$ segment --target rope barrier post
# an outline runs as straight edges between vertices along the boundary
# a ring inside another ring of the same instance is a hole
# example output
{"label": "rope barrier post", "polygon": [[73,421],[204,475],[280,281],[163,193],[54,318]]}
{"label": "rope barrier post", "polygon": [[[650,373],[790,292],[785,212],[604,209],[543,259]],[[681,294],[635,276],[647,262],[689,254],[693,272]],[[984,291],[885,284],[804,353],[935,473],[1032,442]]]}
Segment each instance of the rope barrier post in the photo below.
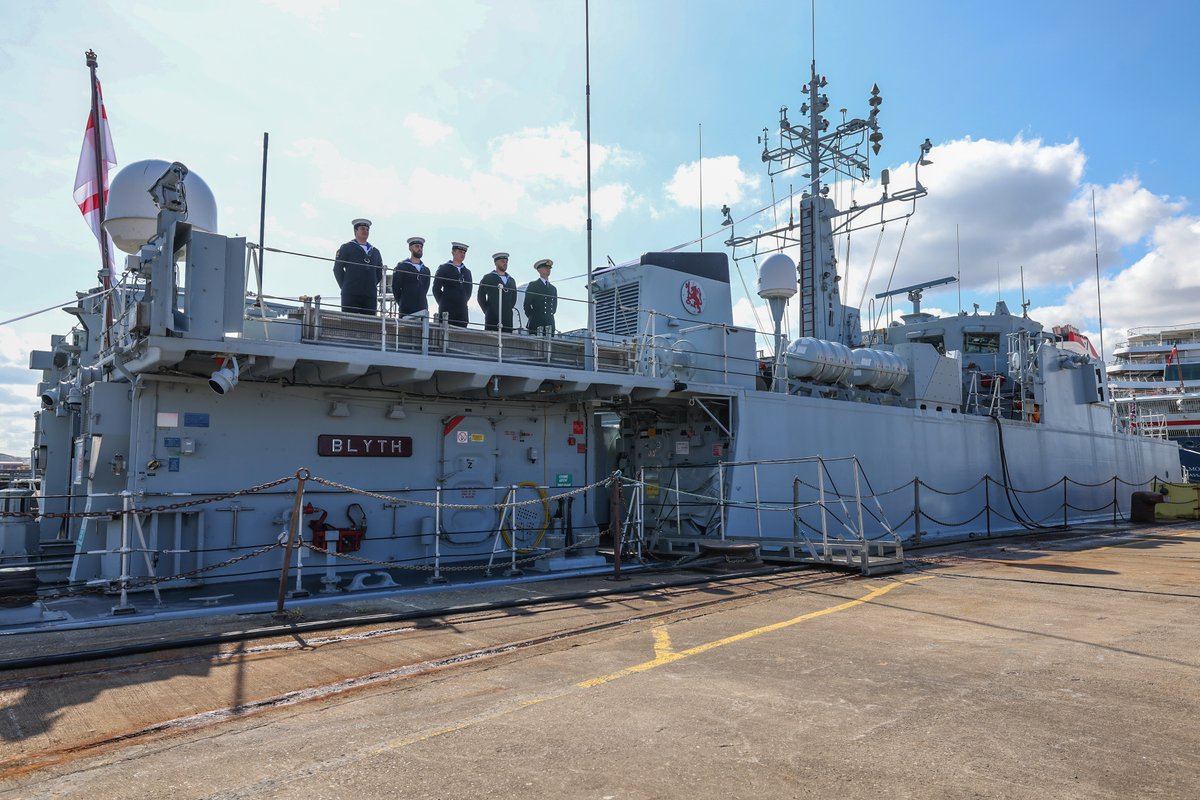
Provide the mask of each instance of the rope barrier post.
{"label": "rope barrier post", "polygon": [[1062,480],[1063,486],[1063,527],[1068,529],[1068,513],[1069,509],[1068,498],[1068,480],[1066,475],[1064,475]]}
{"label": "rope barrier post", "polygon": [[613,574],[606,580],[615,581],[629,580],[621,575],[622,526],[621,521],[621,474],[619,470],[613,472],[613,485],[611,509],[610,532],[613,544]]}
{"label": "rope barrier post", "polygon": [[984,478],[985,498],[985,510],[986,530],[988,538],[992,535],[991,520],[990,497],[990,475],[985,474]]}
{"label": "rope barrier post", "polygon": [[440,542],[442,534],[441,521],[441,503],[442,487],[440,483],[435,486],[435,508],[434,531],[434,568],[433,573],[427,580],[427,584],[442,584],[448,581],[440,572]]}
{"label": "rope barrier post", "polygon": [[799,506],[799,492],[800,480],[797,474],[793,479],[793,500],[792,517],[793,541],[798,541],[800,537]]}
{"label": "rope barrier post", "polygon": [[296,473],[297,485],[292,514],[292,524],[289,529],[281,571],[277,602],[276,614],[283,614],[291,556],[296,541],[300,534],[300,527],[302,523],[303,494],[306,481],[311,477],[311,472],[306,468],[299,468]]}
{"label": "rope barrier post", "polygon": [[914,526],[913,545],[919,545],[923,535],[921,527],[921,521],[920,490],[921,482],[919,478],[914,478],[913,484],[914,488],[914,504],[913,508]]}
{"label": "rope barrier post", "polygon": [[1117,477],[1115,474],[1112,479],[1113,487],[1113,499],[1112,497],[1113,514],[1112,525],[1116,526],[1118,522],[1117,518],[1119,509],[1118,504],[1118,494]]}

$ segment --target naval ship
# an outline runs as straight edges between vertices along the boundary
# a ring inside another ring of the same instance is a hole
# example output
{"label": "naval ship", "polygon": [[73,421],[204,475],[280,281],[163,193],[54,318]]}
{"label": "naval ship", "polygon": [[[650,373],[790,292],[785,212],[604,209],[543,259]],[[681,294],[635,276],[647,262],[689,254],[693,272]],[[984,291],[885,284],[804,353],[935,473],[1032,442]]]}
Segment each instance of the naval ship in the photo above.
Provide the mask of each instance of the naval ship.
{"label": "naval ship", "polygon": [[[782,109],[777,134],[762,137],[764,162],[774,171],[795,170],[805,181],[786,224],[764,231],[727,213],[728,253],[655,250],[589,278],[589,328],[544,335],[455,327],[435,318],[401,318],[385,304],[380,316],[347,315],[316,298],[268,299],[252,289],[259,253],[255,243],[218,232],[215,194],[184,164],[145,160],[126,167],[113,180],[105,229],[127,257],[115,287],[79,292],[72,327],[30,358],[40,377],[32,488],[5,490],[0,546],[6,565],[33,565],[41,593],[119,592],[114,614],[132,611],[131,593],[286,583],[290,593],[399,590],[499,573],[580,573],[621,558],[641,564],[749,547],[762,559],[895,566],[907,545],[1031,530],[1124,514],[1132,490],[1181,477],[1177,445],[1115,426],[1103,363],[1002,302],[992,311],[939,317],[920,310],[922,292],[941,279],[895,290],[913,301],[912,312],[879,327],[842,302],[835,237],[914,214],[931,144],[921,144],[911,187],[897,189],[884,169],[878,200],[838,210],[829,196],[829,180],[867,180],[881,141],[879,90],[872,89],[869,114],[835,123],[814,63],[797,123]],[[734,323],[730,258],[757,264],[758,294],[772,309],[771,348],[758,350],[758,331]],[[795,338],[784,335],[784,315],[794,315]]]}

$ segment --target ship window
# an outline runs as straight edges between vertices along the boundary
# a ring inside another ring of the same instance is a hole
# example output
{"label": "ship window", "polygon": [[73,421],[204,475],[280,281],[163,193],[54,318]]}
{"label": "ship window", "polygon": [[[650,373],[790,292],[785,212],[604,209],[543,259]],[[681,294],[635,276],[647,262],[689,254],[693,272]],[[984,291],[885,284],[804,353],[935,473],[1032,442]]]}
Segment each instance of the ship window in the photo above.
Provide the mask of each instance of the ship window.
{"label": "ship window", "polygon": [[999,333],[966,333],[964,336],[964,351],[967,353],[999,353]]}
{"label": "ship window", "polygon": [[926,343],[934,346],[940,353],[944,353],[944,335],[935,335],[933,336],[917,337],[909,340],[913,342]]}

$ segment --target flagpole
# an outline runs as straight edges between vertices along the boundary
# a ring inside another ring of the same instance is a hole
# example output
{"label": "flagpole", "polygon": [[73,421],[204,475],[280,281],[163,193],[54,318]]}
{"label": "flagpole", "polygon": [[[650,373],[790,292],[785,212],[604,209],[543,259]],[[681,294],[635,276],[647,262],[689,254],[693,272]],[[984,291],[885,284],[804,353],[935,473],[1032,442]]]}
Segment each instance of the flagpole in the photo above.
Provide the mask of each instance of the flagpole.
{"label": "flagpole", "polygon": [[106,216],[106,183],[104,179],[102,147],[104,126],[101,110],[96,71],[98,65],[97,54],[90,49],[85,53],[86,63],[90,70],[91,88],[91,112],[93,123],[93,135],[97,205],[100,235],[99,240],[102,264],[102,269],[100,274],[102,287],[105,293],[103,301],[105,318],[104,343],[106,349],[110,343],[110,332],[113,322],[113,313],[111,300],[112,272],[107,236],[103,228]]}
{"label": "flagpole", "polygon": [[586,152],[587,214],[586,226],[587,248],[587,291],[588,331],[594,338],[595,332],[595,310],[592,294],[593,269],[592,264],[593,253],[592,230],[592,197],[590,107],[590,18],[589,1],[585,0],[585,114],[586,136],[585,148]]}

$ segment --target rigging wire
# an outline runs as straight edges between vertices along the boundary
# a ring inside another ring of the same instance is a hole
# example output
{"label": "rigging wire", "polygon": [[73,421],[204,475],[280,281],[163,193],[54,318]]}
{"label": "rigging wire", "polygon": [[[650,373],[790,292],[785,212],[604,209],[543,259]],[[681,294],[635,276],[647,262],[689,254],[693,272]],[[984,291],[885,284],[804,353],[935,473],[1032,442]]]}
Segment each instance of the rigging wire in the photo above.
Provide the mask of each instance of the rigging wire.
{"label": "rigging wire", "polygon": [[[890,293],[895,273],[904,243],[909,224],[911,220],[911,216],[905,217],[905,223],[897,249],[895,258],[893,262],[892,268],[885,291]],[[878,327],[879,320],[877,318],[871,326],[873,329]],[[882,316],[883,308],[881,303],[880,316]]]}

